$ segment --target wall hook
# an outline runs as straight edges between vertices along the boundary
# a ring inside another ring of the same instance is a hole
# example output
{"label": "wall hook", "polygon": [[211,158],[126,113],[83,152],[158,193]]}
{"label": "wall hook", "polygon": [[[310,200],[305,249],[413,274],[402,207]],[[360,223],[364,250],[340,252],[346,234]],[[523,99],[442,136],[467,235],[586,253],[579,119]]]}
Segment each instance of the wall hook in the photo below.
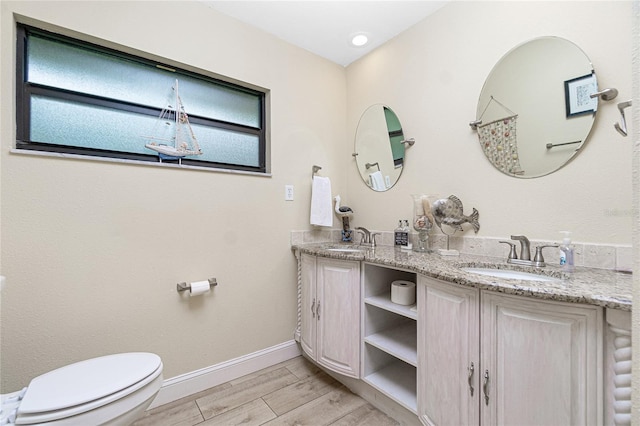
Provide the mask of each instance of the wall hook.
{"label": "wall hook", "polygon": [[614,127],[621,135],[625,137],[628,135],[625,116],[624,109],[632,106],[632,101],[631,100],[619,103],[618,104],[618,109],[621,115],[621,123],[614,123]]}

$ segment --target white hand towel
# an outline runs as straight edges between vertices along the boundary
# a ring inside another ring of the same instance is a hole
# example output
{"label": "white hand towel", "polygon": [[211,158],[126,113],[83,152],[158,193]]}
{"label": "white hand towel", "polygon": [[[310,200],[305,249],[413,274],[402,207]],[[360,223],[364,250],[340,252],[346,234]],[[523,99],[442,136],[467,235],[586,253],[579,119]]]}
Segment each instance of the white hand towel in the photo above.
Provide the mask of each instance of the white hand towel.
{"label": "white hand towel", "polygon": [[331,186],[330,179],[326,177],[313,176],[312,192],[311,197],[311,204],[310,221],[311,225],[324,226],[333,226],[333,216],[331,194]]}
{"label": "white hand towel", "polygon": [[374,172],[369,175],[371,183],[371,187],[375,190],[377,191],[381,191],[386,189],[386,184],[385,186],[383,175],[382,177],[381,171],[378,171]]}

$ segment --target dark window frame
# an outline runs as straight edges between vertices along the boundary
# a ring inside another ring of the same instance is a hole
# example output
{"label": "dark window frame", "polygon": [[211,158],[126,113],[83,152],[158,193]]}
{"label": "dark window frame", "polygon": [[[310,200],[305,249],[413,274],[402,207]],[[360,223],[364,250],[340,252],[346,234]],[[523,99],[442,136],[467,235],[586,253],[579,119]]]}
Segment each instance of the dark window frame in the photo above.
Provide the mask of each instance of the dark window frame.
{"label": "dark window frame", "polygon": [[130,153],[126,152],[30,141],[30,99],[32,95],[44,95],[50,98],[81,102],[85,104],[105,107],[115,110],[143,114],[156,117],[161,113],[161,108],[61,89],[28,82],[26,73],[27,41],[28,34],[35,34],[91,51],[95,51],[154,68],[164,69],[174,73],[178,76],[182,75],[197,78],[208,83],[259,96],[260,106],[259,128],[189,114],[190,123],[257,136],[259,140],[258,155],[259,166],[251,166],[198,160],[187,157],[181,159],[180,163],[184,165],[208,168],[254,172],[267,174],[267,142],[266,97],[265,92],[187,70],[176,66],[158,62],[146,58],[44,30],[23,24],[17,24],[16,85],[16,149],[23,150],[60,153],[138,161],[167,164],[178,163],[178,160],[162,160],[155,154]]}

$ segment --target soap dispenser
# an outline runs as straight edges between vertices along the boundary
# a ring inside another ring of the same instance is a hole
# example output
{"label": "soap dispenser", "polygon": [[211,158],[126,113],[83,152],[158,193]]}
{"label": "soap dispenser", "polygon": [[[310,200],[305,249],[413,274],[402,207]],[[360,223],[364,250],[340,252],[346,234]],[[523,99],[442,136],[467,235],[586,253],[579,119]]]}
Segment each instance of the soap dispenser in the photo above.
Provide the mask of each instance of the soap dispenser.
{"label": "soap dispenser", "polygon": [[564,235],[562,243],[559,248],[560,248],[560,264],[563,271],[568,272],[573,272],[575,267],[574,260],[574,248],[571,242],[571,233],[568,231],[560,231]]}

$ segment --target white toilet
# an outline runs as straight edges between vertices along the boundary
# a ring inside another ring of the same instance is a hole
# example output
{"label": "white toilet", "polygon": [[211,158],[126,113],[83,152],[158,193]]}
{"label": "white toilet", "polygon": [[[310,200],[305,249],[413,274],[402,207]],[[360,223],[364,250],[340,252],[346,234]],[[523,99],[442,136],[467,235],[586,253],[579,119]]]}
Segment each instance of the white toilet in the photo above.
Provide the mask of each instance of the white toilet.
{"label": "white toilet", "polygon": [[2,409],[0,425],[54,425],[59,426],[130,425],[143,415],[161,387],[163,365],[159,356],[151,353],[123,353],[86,360],[57,369],[34,378],[26,388],[18,392],[2,395]]}

